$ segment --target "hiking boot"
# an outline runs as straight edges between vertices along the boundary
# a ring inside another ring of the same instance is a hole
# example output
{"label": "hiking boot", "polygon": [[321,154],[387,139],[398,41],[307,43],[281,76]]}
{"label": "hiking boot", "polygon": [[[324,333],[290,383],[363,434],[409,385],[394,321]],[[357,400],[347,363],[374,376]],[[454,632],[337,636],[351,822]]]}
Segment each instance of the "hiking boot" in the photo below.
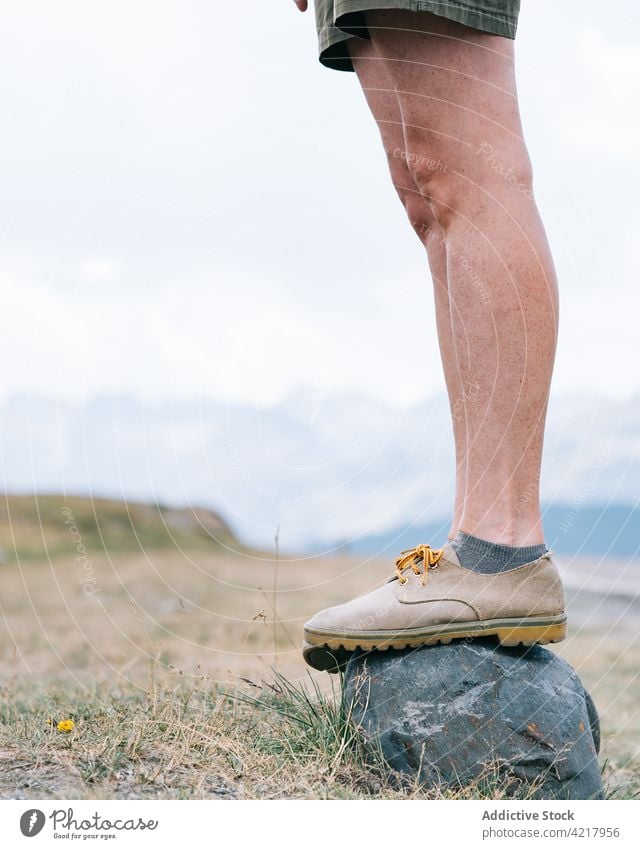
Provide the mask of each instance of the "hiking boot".
{"label": "hiking boot", "polygon": [[481,574],[462,567],[450,543],[435,551],[428,545],[421,545],[402,553],[396,562],[395,574],[382,586],[343,604],[320,611],[304,625],[303,655],[307,663],[317,669],[336,672],[343,667],[354,650],[386,650],[449,643],[454,639],[494,636],[505,646],[544,644],[558,642],[566,636],[566,619],[562,583],[550,551],[528,564],[497,574]]}

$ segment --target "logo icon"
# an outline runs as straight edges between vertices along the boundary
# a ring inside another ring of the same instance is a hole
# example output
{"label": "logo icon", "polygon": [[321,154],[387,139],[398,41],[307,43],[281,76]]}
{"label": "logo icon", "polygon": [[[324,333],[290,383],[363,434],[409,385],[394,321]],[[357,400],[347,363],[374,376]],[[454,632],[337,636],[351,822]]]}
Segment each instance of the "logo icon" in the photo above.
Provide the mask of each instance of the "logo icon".
{"label": "logo icon", "polygon": [[20,820],[20,829],[23,835],[27,837],[32,837],[38,834],[44,826],[45,822],[45,815],[40,809],[31,809],[23,813]]}

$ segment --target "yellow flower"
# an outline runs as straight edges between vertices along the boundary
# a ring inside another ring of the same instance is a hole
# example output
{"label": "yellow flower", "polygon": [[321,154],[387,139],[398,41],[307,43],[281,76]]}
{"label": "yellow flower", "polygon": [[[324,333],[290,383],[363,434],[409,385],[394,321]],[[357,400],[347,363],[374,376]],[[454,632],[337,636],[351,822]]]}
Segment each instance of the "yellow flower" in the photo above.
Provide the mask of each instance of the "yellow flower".
{"label": "yellow flower", "polygon": [[75,724],[72,719],[65,719],[57,722],[57,730],[61,732],[69,732],[73,730]]}

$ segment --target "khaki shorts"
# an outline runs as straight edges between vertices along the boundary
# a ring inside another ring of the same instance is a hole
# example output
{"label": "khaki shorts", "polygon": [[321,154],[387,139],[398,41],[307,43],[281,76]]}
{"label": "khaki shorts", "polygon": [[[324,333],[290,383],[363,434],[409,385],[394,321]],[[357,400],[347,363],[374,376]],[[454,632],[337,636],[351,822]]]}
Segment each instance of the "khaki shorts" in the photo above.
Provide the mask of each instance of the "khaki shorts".
{"label": "khaki shorts", "polygon": [[430,12],[482,31],[515,39],[520,4],[520,0],[326,0],[314,0],[319,47],[319,61],[328,67],[345,71],[354,71],[346,45],[347,40],[353,37],[369,38],[365,23],[364,13],[368,10],[397,9],[419,12]]}

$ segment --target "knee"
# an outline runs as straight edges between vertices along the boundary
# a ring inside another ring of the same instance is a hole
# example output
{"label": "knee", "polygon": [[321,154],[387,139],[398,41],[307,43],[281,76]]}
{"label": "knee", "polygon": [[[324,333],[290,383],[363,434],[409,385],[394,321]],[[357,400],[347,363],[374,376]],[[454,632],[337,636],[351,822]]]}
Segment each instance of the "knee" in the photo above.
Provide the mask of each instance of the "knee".
{"label": "knee", "polygon": [[387,147],[386,152],[389,171],[393,185],[406,213],[408,220],[421,241],[425,242],[429,235],[431,229],[436,222],[430,205],[415,182],[412,173],[407,152],[404,144],[399,144],[392,148]]}
{"label": "knee", "polygon": [[524,143],[521,139],[514,139],[508,147],[502,148],[487,142],[482,142],[476,145],[472,152],[476,163],[476,169],[480,178],[484,181],[504,186],[506,191],[515,190],[525,197],[533,198],[533,175],[530,157]]}
{"label": "knee", "polygon": [[438,141],[427,146],[421,136],[413,137],[410,130],[407,135],[407,165],[414,183],[430,214],[440,227],[446,229],[455,217],[461,215],[473,218],[479,207],[486,207],[488,198],[503,205],[515,197],[532,199],[532,174],[530,160],[524,144],[518,141],[501,150],[487,143],[472,143],[456,140],[446,143]]}
{"label": "knee", "polygon": [[436,220],[431,206],[425,199],[423,195],[417,187],[409,188],[395,186],[406,213],[409,222],[421,241],[425,242]]}

